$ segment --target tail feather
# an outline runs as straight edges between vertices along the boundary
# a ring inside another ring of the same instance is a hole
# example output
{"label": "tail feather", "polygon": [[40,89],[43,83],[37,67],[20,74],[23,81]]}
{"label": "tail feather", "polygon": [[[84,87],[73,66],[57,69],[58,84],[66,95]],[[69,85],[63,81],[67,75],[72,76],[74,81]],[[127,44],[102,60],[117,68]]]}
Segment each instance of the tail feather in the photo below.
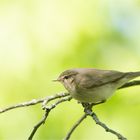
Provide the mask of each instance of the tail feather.
{"label": "tail feather", "polygon": [[140,76],[140,71],[136,72],[127,72],[127,77],[131,79],[135,78]]}

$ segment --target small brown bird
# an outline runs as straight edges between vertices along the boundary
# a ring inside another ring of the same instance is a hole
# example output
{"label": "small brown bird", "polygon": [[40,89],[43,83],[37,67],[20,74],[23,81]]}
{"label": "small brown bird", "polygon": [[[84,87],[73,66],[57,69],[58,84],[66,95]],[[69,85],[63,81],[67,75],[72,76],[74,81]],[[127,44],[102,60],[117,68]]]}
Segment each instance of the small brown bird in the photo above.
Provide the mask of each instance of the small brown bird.
{"label": "small brown bird", "polygon": [[57,80],[54,80],[61,82],[68,91],[72,97],[81,102],[86,103],[96,103],[105,101],[114,93],[116,89],[120,87],[129,81],[139,76],[140,76],[140,72],[122,72],[111,70],[104,70],[89,68],[75,68],[77,69],[73,69],[67,70],[61,73]]}

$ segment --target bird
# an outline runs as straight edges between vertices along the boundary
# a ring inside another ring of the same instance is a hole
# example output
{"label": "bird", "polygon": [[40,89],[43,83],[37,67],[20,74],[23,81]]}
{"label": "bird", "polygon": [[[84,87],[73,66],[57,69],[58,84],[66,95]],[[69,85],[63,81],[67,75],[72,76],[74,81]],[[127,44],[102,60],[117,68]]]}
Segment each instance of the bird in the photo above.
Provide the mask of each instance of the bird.
{"label": "bird", "polygon": [[69,69],[62,72],[55,81],[57,81],[61,83],[74,99],[75,99],[82,103],[97,103],[104,102],[108,99],[114,94],[117,89],[129,81],[139,76],[140,76],[140,71],[136,72],[122,72],[114,70],[106,70],[91,68],[72,68],[74,69]]}

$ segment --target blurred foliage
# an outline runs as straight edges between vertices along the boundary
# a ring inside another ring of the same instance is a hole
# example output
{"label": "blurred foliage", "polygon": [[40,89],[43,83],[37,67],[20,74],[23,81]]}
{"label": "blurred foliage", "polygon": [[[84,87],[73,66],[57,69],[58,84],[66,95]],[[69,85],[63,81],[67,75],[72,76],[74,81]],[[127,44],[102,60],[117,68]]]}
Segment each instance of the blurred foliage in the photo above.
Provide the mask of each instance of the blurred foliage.
{"label": "blurred foliage", "polygon": [[[111,69],[123,71],[136,71],[140,70],[140,38],[139,40],[140,32],[140,0],[124,0],[118,1],[112,0],[100,0],[96,1],[90,0],[45,0],[0,0],[0,91],[1,95],[0,102],[0,107],[2,107],[21,102],[35,98],[39,98],[57,93],[65,90],[60,84],[52,82],[63,70],[78,67],[94,67],[104,69]],[[140,128],[139,122],[140,114],[139,110],[140,108],[140,87],[134,87],[118,91],[108,102],[95,108],[96,113],[98,114],[100,119],[114,129],[123,134],[130,140],[139,140],[140,136],[139,132]],[[34,125],[42,118],[43,112],[38,104],[38,106],[31,107],[14,110],[0,115],[0,140],[25,140],[29,135]],[[41,127],[35,136],[35,140],[59,140],[63,138],[74,123],[79,118],[83,111],[79,104],[74,100],[70,102],[62,104],[51,113],[45,125]],[[98,126],[88,117],[77,129],[72,136],[71,140],[90,140],[95,139],[114,140],[117,138],[103,131],[103,129]]]}

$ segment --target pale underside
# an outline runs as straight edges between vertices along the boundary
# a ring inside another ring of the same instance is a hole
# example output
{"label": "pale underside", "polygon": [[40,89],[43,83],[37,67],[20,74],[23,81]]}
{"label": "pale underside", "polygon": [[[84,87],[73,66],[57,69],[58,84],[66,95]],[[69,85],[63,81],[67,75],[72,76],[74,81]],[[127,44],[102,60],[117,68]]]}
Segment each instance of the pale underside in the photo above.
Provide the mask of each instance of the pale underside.
{"label": "pale underside", "polygon": [[91,91],[84,91],[84,90],[80,92],[75,92],[77,93],[72,92],[70,93],[72,97],[76,99],[81,102],[95,103],[106,100],[115,92],[115,88],[111,86],[113,85],[108,84],[100,87],[95,88]]}

